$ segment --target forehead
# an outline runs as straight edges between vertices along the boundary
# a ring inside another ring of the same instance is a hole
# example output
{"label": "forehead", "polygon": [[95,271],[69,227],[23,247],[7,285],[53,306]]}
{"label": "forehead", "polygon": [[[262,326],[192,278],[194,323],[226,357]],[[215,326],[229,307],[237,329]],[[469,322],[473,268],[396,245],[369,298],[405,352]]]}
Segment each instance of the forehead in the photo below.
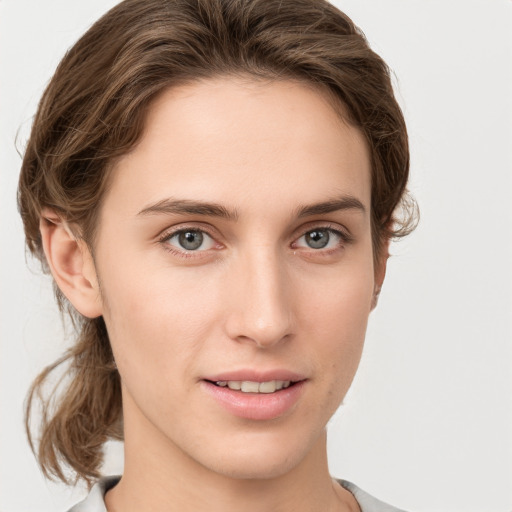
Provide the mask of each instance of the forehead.
{"label": "forehead", "polygon": [[142,202],[154,202],[166,196],[180,196],[225,203],[237,207],[259,193],[269,205],[276,201],[314,202],[347,193],[356,196],[370,208],[370,162],[366,143],[360,131],[346,122],[330,97],[318,88],[294,81],[265,81],[223,77],[207,80],[172,88],[161,94],[149,108],[141,140],[130,153],[120,158],[114,167],[110,191],[106,199],[107,203],[116,197],[140,209]]}

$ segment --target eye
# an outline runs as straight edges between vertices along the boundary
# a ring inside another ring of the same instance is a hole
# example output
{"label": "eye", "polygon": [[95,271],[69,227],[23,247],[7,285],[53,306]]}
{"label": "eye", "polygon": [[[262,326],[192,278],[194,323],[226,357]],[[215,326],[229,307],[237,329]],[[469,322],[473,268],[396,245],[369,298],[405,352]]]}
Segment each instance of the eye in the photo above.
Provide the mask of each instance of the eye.
{"label": "eye", "polygon": [[298,239],[294,244],[295,247],[303,247],[317,250],[324,249],[333,249],[340,246],[347,238],[344,234],[331,228],[324,228],[320,227],[308,231]]}
{"label": "eye", "polygon": [[194,229],[183,229],[165,237],[162,241],[163,242],[172,246],[182,251],[204,251],[212,248],[215,246],[215,242],[212,237],[202,230]]}

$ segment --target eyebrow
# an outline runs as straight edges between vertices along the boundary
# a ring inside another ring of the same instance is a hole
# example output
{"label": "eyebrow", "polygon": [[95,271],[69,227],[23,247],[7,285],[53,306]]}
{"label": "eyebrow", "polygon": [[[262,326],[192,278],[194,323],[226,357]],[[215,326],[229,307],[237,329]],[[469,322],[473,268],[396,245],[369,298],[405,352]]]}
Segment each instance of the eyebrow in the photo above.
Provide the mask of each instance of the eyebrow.
{"label": "eyebrow", "polygon": [[144,208],[137,214],[142,216],[158,214],[188,214],[205,216],[218,217],[233,221],[238,220],[238,212],[235,210],[230,210],[219,204],[192,200],[179,200],[168,198],[160,201],[154,204]]}
{"label": "eyebrow", "polygon": [[[137,215],[142,216],[162,214],[170,215],[175,214],[188,214],[215,217],[219,217],[227,220],[234,221],[238,220],[239,214],[236,209],[229,209],[219,204],[207,202],[183,199],[180,200],[176,199],[168,198],[157,202],[142,209]],[[299,206],[296,211],[296,217],[301,218],[316,215],[324,214],[342,210],[358,210],[364,214],[366,210],[362,202],[354,196],[343,196],[343,197],[309,205]]]}
{"label": "eyebrow", "polygon": [[319,215],[342,210],[358,210],[362,213],[366,213],[366,208],[360,200],[353,196],[346,195],[339,198],[330,200],[323,202],[310,205],[306,205],[302,206],[297,209],[297,217],[301,218],[314,215]]}

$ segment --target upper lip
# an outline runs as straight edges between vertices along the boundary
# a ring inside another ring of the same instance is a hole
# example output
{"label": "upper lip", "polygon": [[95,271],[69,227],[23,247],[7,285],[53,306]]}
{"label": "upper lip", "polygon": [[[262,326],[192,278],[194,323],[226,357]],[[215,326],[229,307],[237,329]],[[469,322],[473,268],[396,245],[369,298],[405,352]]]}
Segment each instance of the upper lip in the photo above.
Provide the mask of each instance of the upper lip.
{"label": "upper lip", "polygon": [[223,381],[241,381],[262,382],[266,382],[274,380],[287,381],[291,381],[295,382],[307,379],[304,375],[284,369],[263,370],[249,369],[239,369],[241,370],[225,371],[204,377],[203,380],[206,380],[214,382]]}

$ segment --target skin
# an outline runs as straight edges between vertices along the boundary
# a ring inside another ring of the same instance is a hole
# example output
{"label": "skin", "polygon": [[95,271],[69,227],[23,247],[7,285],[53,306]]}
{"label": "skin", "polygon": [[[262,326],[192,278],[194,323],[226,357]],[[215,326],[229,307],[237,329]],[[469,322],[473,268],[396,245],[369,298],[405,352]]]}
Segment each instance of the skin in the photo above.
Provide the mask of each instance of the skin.
{"label": "skin", "polygon": [[[345,122],[322,91],[293,81],[263,82],[223,77],[167,90],[151,105],[141,143],[116,163],[109,190],[102,205],[93,258],[85,244],[76,240],[65,223],[48,210],[41,225],[45,250],[55,279],[70,301],[84,316],[104,316],[122,383],[125,436],[125,471],[120,483],[105,496],[108,511],[300,511],[359,510],[353,496],[331,480],[327,467],[325,426],[344,398],[359,364],[369,314],[384,277],[385,257],[375,269],[372,250],[370,218],[370,159],[364,139],[358,130]],[[202,387],[205,376],[242,369],[294,371],[305,379],[298,401],[282,415],[269,421],[240,418],[223,409]],[[160,208],[165,200],[215,203],[233,215],[229,219],[209,212],[178,212]],[[176,232],[182,229],[203,233],[203,244],[196,250],[184,249]],[[328,212],[299,211],[310,205],[341,200],[343,208]],[[331,239],[325,248],[310,247],[314,230]]]}

